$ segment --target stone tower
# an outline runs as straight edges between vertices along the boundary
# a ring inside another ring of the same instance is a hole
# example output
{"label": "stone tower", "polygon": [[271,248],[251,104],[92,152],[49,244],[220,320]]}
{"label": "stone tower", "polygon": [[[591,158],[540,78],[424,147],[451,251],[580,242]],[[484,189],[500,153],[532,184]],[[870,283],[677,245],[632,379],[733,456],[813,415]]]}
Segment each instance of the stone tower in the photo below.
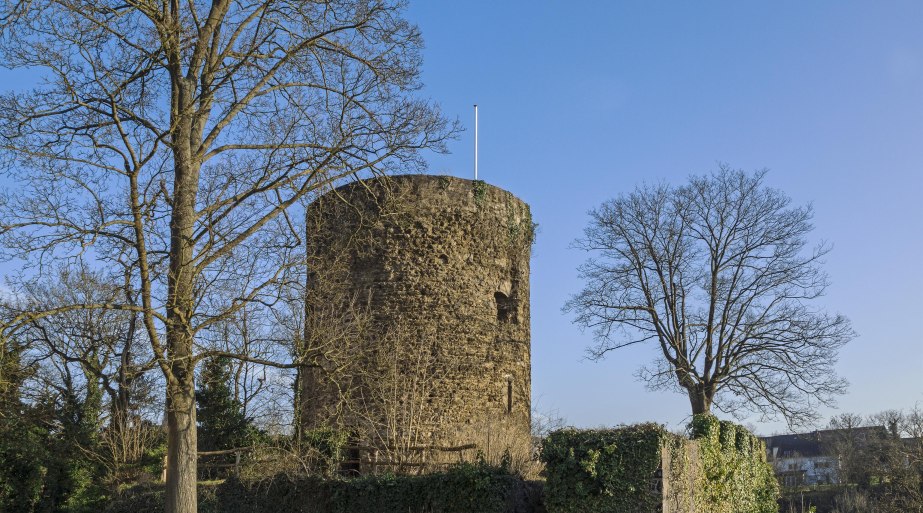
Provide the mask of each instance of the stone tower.
{"label": "stone tower", "polygon": [[510,193],[482,182],[442,176],[401,175],[351,183],[321,196],[308,208],[308,275],[305,361],[314,366],[301,372],[299,387],[301,424],[306,430],[330,425],[351,430],[362,444],[400,453],[391,458],[458,460],[458,453],[416,450],[422,447],[442,448],[476,445],[479,451],[503,451],[503,446],[528,445],[530,438],[530,332],[529,265],[534,230],[529,207]]}

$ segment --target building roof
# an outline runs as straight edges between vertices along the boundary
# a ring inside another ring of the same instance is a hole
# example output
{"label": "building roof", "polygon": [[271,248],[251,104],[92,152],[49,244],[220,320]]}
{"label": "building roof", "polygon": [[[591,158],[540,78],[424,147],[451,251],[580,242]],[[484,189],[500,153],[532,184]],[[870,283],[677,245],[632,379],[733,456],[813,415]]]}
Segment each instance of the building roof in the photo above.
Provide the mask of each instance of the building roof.
{"label": "building roof", "polygon": [[814,432],[801,434],[780,435],[762,438],[765,443],[769,455],[773,457],[800,456],[810,457],[822,455],[823,453],[821,445]]}
{"label": "building roof", "polygon": [[829,444],[842,439],[850,434],[859,442],[866,440],[871,437],[887,436],[887,430],[882,426],[855,427],[851,430],[841,429],[821,430],[805,433],[761,437],[765,444],[770,457],[813,457],[830,455]]}

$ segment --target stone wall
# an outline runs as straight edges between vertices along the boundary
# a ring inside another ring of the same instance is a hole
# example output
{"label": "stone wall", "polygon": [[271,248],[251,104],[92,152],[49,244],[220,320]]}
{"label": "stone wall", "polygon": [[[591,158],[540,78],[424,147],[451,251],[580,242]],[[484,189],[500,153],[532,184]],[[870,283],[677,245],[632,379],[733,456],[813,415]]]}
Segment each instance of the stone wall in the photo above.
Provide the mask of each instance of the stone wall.
{"label": "stone wall", "polygon": [[[530,420],[530,339],[529,272],[533,225],[528,206],[508,192],[481,182],[441,176],[404,175],[352,183],[322,196],[309,207],[307,218],[309,239],[305,359],[317,367],[300,374],[301,423],[308,429],[333,424],[358,432],[361,443],[381,449],[390,459],[439,458],[438,454],[414,452],[414,447],[445,447],[474,444],[482,451],[495,451],[511,441],[528,445]],[[456,453],[444,453],[442,459],[457,458]]]}
{"label": "stone wall", "polygon": [[663,513],[696,513],[703,510],[697,509],[696,494],[702,492],[698,489],[703,487],[703,472],[700,454],[700,442],[696,440],[687,440],[677,437],[671,440],[661,448],[661,488],[663,504],[662,509]]}

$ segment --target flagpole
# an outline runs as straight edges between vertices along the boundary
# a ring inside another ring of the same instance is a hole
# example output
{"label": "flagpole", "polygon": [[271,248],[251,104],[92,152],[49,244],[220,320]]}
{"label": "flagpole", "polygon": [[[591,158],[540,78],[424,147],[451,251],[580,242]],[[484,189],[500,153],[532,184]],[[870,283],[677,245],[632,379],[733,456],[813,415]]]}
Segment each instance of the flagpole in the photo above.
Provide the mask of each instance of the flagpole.
{"label": "flagpole", "polygon": [[474,104],[475,123],[474,140],[474,179],[478,181],[478,105]]}

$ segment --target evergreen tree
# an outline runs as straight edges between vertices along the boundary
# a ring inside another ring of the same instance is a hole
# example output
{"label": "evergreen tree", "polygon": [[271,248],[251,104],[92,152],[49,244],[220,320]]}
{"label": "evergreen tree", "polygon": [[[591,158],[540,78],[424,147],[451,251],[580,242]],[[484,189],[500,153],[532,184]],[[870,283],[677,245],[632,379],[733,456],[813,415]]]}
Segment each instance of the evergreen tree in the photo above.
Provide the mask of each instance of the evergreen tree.
{"label": "evergreen tree", "polygon": [[198,447],[200,451],[225,450],[249,445],[253,438],[254,430],[249,419],[245,417],[240,404],[233,396],[231,388],[231,374],[230,363],[227,358],[210,358],[205,361],[199,380],[199,387],[195,394],[197,405],[196,411],[198,427]]}
{"label": "evergreen tree", "polygon": [[46,472],[41,498],[35,509],[36,513],[86,513],[97,511],[107,496],[103,482],[106,477],[106,470],[102,464],[90,455],[98,453],[99,420],[101,415],[101,403],[102,393],[94,379],[87,373],[85,386],[64,389],[55,394],[44,396],[32,409],[34,415],[48,426],[47,435],[43,443],[48,451],[48,458],[43,462]]}
{"label": "evergreen tree", "polygon": [[0,338],[0,511],[14,511],[31,512],[38,501],[43,487],[43,482],[47,469],[42,463],[47,460],[48,454],[42,442],[45,433],[32,422],[32,416],[27,414],[27,409],[20,399],[20,389],[28,371],[21,366],[21,355],[22,349],[9,340]]}

